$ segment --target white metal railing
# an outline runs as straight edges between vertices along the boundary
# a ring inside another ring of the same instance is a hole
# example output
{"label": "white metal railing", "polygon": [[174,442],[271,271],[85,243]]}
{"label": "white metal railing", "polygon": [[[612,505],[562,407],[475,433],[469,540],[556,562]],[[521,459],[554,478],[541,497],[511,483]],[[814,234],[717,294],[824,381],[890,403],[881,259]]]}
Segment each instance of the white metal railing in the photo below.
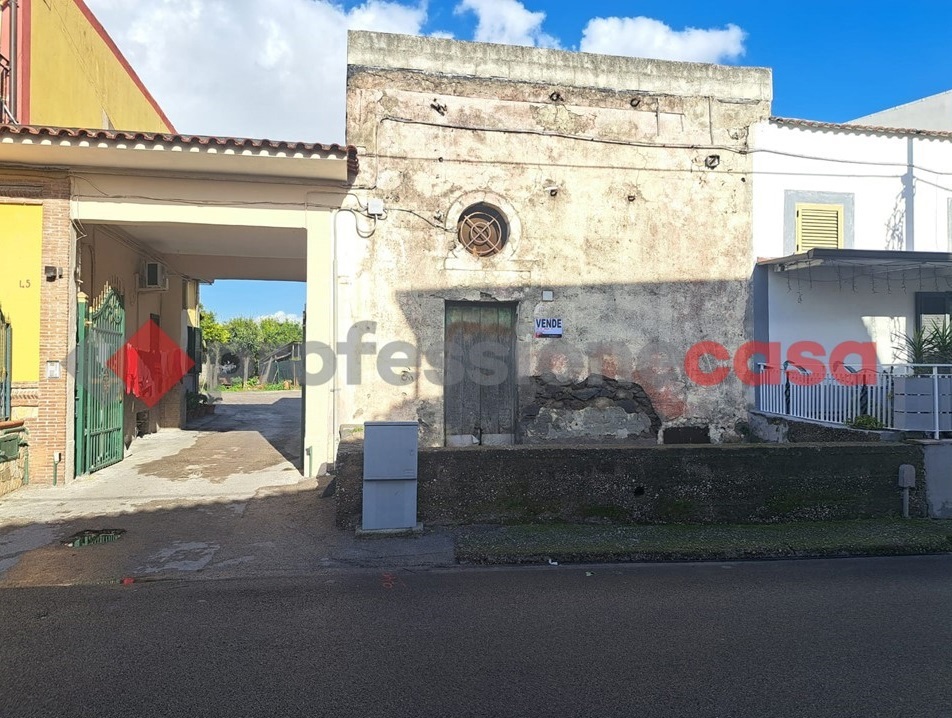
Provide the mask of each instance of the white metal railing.
{"label": "white metal railing", "polygon": [[844,368],[826,374],[819,380],[806,369],[786,361],[782,366],[759,364],[761,382],[757,388],[757,408],[762,412],[813,421],[851,425],[860,417],[869,417],[867,425],[906,431],[931,432],[937,439],[942,431],[952,431],[952,365],[932,364],[900,364],[879,366],[875,371]]}

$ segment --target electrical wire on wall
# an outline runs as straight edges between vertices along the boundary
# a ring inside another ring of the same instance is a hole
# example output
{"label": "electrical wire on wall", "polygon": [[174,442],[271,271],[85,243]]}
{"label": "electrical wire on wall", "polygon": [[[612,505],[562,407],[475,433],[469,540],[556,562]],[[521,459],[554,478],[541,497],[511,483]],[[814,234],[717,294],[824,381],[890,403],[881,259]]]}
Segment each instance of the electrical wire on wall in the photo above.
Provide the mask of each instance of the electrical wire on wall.
{"label": "electrical wire on wall", "polygon": [[[364,239],[368,239],[372,237],[376,231],[377,225],[377,217],[368,215],[349,208],[339,208],[335,212],[349,214],[354,217],[355,229],[358,236]],[[360,216],[369,217],[373,223],[369,231],[361,229],[359,218]]]}
{"label": "electrical wire on wall", "polygon": [[745,154],[751,151],[746,147],[719,144],[689,143],[661,143],[643,142],[632,140],[620,140],[583,135],[578,135],[545,130],[520,129],[480,126],[459,125],[407,118],[387,115],[382,117],[379,122],[390,122],[428,126],[443,129],[449,129],[492,134],[509,134],[529,136],[538,136],[572,140],[589,143],[644,148],[699,150],[717,150]]}
{"label": "electrical wire on wall", "polygon": [[[868,159],[854,159],[834,158],[760,147],[738,146],[720,144],[655,142],[603,138],[542,130],[459,125],[387,115],[380,118],[377,127],[386,122],[418,125],[437,128],[474,132],[552,137],[594,144],[602,144],[650,149],[717,150],[743,155],[765,153],[794,158],[837,163],[913,169],[943,176],[952,176],[952,171],[933,170],[926,167],[905,162],[883,161]],[[432,158],[380,154],[378,144],[372,153],[366,153],[366,157],[397,159],[427,160]],[[573,166],[560,163],[545,163],[535,162],[515,163],[507,159],[504,164],[522,164],[544,166]],[[497,160],[454,159],[453,162],[479,164],[498,163]],[[607,166],[575,165],[597,169],[632,169],[628,166]],[[658,171],[678,171],[678,168],[655,167],[643,169]]]}
{"label": "electrical wire on wall", "polygon": [[[428,218],[424,215],[413,210],[396,207],[392,207],[388,211],[407,213],[420,219],[433,227],[448,233],[454,233],[455,235],[456,229],[448,228]],[[386,219],[388,214],[385,214],[381,219]]]}

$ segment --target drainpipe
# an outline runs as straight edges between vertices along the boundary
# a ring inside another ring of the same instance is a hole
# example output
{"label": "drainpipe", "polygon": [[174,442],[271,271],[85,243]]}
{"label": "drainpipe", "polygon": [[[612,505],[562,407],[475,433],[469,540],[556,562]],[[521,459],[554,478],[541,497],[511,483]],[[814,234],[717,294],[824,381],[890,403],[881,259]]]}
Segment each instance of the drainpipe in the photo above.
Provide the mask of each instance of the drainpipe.
{"label": "drainpipe", "polygon": [[[339,326],[338,297],[339,276],[338,265],[338,218],[341,210],[334,209],[332,220],[332,315],[332,340],[336,358],[338,351]],[[338,403],[340,399],[339,374],[339,366],[333,375],[333,385],[331,407],[331,423],[330,427],[331,449],[333,461],[336,462],[336,453],[339,436],[338,417]]]}
{"label": "drainpipe", "polygon": [[[332,271],[331,300],[330,304],[332,332],[331,342],[333,350],[336,356],[338,337],[338,220],[341,210],[337,208],[329,208],[332,214],[331,218],[332,232]],[[339,384],[338,371],[334,370],[332,378],[330,417],[330,429],[331,449],[336,455],[336,450],[339,433],[337,428],[338,414]],[[308,386],[307,361],[307,337],[305,336],[304,349],[304,356],[302,356],[304,389],[306,393]],[[311,207],[310,202],[310,195],[320,193],[316,190],[305,192],[304,204],[305,218],[305,225],[308,225],[308,213]],[[313,446],[307,446],[304,451],[308,454],[308,477],[312,477],[313,461]],[[352,213],[352,210],[344,210]]]}
{"label": "drainpipe", "polygon": [[53,452],[53,486],[57,486],[58,468],[62,458],[61,452]]}
{"label": "drainpipe", "polygon": [[907,147],[907,168],[902,178],[904,208],[905,212],[905,250],[912,251],[916,249],[915,240],[915,188],[914,137],[908,137],[906,141]]}
{"label": "drainpipe", "polygon": [[18,82],[18,29],[19,25],[18,16],[18,0],[10,0],[10,9],[11,13],[10,26],[10,86],[11,90],[8,105],[11,115],[11,121],[17,125],[19,91]]}

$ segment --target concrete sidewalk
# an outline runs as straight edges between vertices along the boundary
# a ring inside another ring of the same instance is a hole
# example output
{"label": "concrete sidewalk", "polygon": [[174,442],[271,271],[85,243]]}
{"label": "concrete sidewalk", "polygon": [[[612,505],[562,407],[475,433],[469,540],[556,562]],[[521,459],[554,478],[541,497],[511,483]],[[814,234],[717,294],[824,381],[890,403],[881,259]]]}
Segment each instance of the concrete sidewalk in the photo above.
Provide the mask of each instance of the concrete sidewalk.
{"label": "concrete sidewalk", "polygon": [[[334,499],[325,497],[329,477],[303,479],[299,470],[301,401],[299,392],[226,393],[216,412],[188,430],[168,430],[136,440],[124,461],[64,487],[25,487],[0,499],[0,586],[49,585],[110,582],[125,578],[211,578],[298,574],[345,567],[373,567],[394,568],[454,564],[453,538],[447,533],[429,533],[420,537],[361,540],[334,527]],[[82,529],[124,528],[125,532],[118,541],[72,549],[61,544],[63,539]]]}

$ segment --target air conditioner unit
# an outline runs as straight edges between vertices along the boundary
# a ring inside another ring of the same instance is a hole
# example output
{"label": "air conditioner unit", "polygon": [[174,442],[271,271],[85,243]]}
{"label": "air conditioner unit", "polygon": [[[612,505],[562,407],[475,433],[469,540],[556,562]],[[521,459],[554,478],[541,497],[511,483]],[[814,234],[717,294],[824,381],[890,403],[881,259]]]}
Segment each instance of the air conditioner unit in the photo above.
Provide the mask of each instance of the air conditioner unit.
{"label": "air conditioner unit", "polygon": [[145,291],[164,291],[168,289],[168,280],[166,267],[160,263],[156,262],[144,262],[139,278],[139,289]]}

